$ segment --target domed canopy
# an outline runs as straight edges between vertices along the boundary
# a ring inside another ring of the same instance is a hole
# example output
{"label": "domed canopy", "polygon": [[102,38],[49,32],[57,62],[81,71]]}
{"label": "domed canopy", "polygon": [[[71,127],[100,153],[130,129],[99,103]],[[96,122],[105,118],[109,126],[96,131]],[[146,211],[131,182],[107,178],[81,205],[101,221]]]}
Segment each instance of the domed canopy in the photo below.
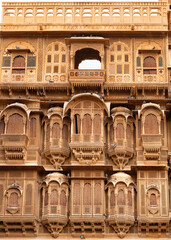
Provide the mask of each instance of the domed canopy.
{"label": "domed canopy", "polygon": [[97,94],[93,93],[83,93],[75,95],[74,95],[69,102],[65,102],[64,105],[63,113],[65,113],[62,115],[65,115],[69,109],[72,109],[77,102],[83,100],[90,100],[97,103],[101,106],[101,108],[105,110],[108,116],[110,116],[110,103],[108,103],[104,102],[103,98]]}
{"label": "domed canopy", "polygon": [[0,115],[2,116],[4,113],[5,112],[10,108],[19,108],[23,110],[26,114],[26,115],[29,119],[30,112],[31,112],[25,104],[20,103],[16,102],[17,103],[13,103],[6,106],[8,107],[4,108],[4,109],[1,113]]}
{"label": "domed canopy", "polygon": [[127,187],[131,184],[135,185],[131,176],[123,172],[118,172],[120,173],[116,173],[112,175],[111,176],[107,184],[107,185],[111,183],[112,183],[115,187],[117,183],[122,182],[126,184],[127,186]]}
{"label": "domed canopy", "polygon": [[51,118],[52,115],[59,115],[61,118],[63,115],[63,108],[59,107],[52,107],[54,108],[50,108],[48,111],[47,116],[49,118]]}
{"label": "domed canopy", "polygon": [[58,173],[50,173],[52,174],[48,174],[45,178],[44,183],[46,183],[47,186],[50,182],[54,181],[57,182],[61,185],[64,183],[68,184],[68,179],[64,174]]}

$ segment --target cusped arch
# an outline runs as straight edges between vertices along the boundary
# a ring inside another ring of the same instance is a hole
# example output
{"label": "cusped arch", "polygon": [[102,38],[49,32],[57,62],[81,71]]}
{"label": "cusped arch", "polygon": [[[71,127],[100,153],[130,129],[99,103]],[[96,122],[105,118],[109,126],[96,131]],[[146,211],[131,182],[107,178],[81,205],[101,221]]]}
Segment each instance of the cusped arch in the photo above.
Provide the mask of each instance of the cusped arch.
{"label": "cusped arch", "polygon": [[110,46],[109,48],[111,52],[112,51],[114,50],[112,48],[116,46],[116,45],[120,45],[124,46],[125,50],[129,52],[130,51],[128,45],[126,43],[119,41],[115,42],[113,42]]}
{"label": "cusped arch", "polygon": [[[29,119],[29,118],[31,110],[29,110],[27,106],[25,104],[19,103],[14,103],[9,105],[4,109],[3,110],[0,114],[0,119],[3,115],[7,115],[10,108],[11,109],[16,109],[16,108],[25,113],[25,114],[27,118],[28,121]],[[16,113],[18,112],[16,111],[15,111]]]}
{"label": "cusped arch", "polygon": [[66,184],[69,185],[68,180],[68,179],[64,174],[58,173],[50,173],[52,174],[48,174],[45,178],[43,182],[43,185],[44,183],[47,187],[50,183],[54,182],[58,183],[61,187],[62,184]]}
{"label": "cusped arch", "polygon": [[16,49],[14,50],[19,49],[17,50],[29,49],[31,53],[32,52],[34,54],[36,53],[36,49],[31,43],[24,41],[15,41],[13,42],[12,42],[6,46],[5,50],[4,48],[4,53],[6,53],[10,50],[8,49]]}
{"label": "cusped arch", "polygon": [[[161,116],[164,117],[164,112],[165,111],[161,110],[161,108],[159,104],[151,103],[145,103],[147,104],[143,104],[140,111],[139,109],[138,112],[138,118],[140,119],[142,115],[146,115],[150,113],[153,114],[157,115],[156,114]],[[148,110],[150,111],[147,111]]]}
{"label": "cusped arch", "polygon": [[140,50],[144,50],[144,49],[148,50],[157,49],[161,49],[161,46],[158,42],[154,41],[149,41],[151,42],[144,41],[146,42],[142,42],[138,45],[137,49]]}
{"label": "cusped arch", "polygon": [[69,102],[65,102],[64,105],[63,112],[63,116],[65,116],[69,110],[74,108],[76,104],[77,104],[81,101],[86,100],[92,101],[97,103],[101,109],[104,109],[107,114],[108,118],[110,115],[110,103],[105,103],[101,97],[99,95],[95,94],[85,93],[80,93],[82,94],[78,94],[74,96],[73,96]]}
{"label": "cusped arch", "polygon": [[111,184],[115,187],[118,183],[123,183],[128,187],[131,185],[133,185],[135,189],[135,185],[133,180],[131,176],[125,173],[121,172],[117,173],[116,173],[112,175],[111,176],[106,186],[106,189],[110,183]]}
{"label": "cusped arch", "polygon": [[62,50],[62,47],[65,52],[66,50],[66,45],[63,43],[59,41],[54,41],[49,44],[48,45],[46,49],[46,52],[52,51],[50,50],[51,48],[52,47],[56,45],[59,45]]}

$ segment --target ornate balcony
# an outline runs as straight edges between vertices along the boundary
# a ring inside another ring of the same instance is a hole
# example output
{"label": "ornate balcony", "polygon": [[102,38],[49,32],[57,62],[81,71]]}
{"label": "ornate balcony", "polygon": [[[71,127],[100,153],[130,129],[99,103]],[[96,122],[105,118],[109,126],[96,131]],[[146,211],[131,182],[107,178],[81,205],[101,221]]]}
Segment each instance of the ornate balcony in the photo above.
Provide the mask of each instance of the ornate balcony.
{"label": "ornate balcony", "polygon": [[116,107],[111,110],[112,116],[113,121],[110,123],[110,127],[109,132],[110,140],[108,146],[108,153],[109,157],[111,157],[115,165],[120,169],[124,169],[125,165],[127,165],[129,160],[133,157],[134,153],[134,144],[133,130],[134,132],[133,123],[133,118],[129,109],[121,107]]}
{"label": "ornate balcony", "polygon": [[88,84],[89,85],[97,85],[98,83],[99,87],[105,80],[105,71],[103,70],[70,70],[69,73],[69,81],[75,85],[76,86],[83,86]]}
{"label": "ornate balcony", "polygon": [[143,134],[142,137],[142,145],[144,149],[144,160],[160,160],[161,149],[162,145],[162,134],[154,135]]}
{"label": "ornate balcony", "polygon": [[2,135],[2,145],[4,148],[5,152],[5,156],[6,160],[24,160],[27,148],[28,141],[28,137],[25,135],[14,135],[4,134],[6,135]]}
{"label": "ornate balcony", "polygon": [[64,139],[52,139],[52,140],[51,144],[49,141],[46,145],[46,147],[44,152],[46,157],[50,160],[51,164],[57,169],[61,167],[61,166],[64,162],[67,157],[69,157],[70,151],[68,142]]}
{"label": "ornate balcony", "polygon": [[61,232],[66,225],[68,221],[68,180],[66,176],[62,174],[58,173],[53,173],[47,175],[43,183],[43,190],[42,195],[43,199],[42,218],[42,224],[44,225],[54,238],[58,237],[60,232]]}

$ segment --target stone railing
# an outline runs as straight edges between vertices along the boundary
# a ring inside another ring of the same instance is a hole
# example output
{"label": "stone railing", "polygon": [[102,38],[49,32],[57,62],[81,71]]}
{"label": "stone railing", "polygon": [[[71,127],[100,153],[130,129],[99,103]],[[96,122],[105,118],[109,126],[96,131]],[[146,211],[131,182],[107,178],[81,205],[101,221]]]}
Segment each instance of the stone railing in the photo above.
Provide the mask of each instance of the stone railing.
{"label": "stone railing", "polygon": [[75,82],[76,80],[76,82],[80,81],[85,82],[83,81],[87,82],[91,81],[93,84],[93,82],[98,80],[100,82],[104,82],[105,80],[105,71],[103,70],[70,70],[69,73],[69,81],[71,82]]}
{"label": "stone railing", "polygon": [[77,24],[99,25],[122,24],[141,24],[145,25],[150,24],[167,25],[167,1],[150,2],[139,2],[141,1],[133,2],[85,2],[79,2],[40,2],[20,3],[14,2],[6,3],[2,3],[3,9],[3,17],[2,19],[3,23],[30,23],[35,24],[39,23],[64,24],[72,24],[79,25]]}

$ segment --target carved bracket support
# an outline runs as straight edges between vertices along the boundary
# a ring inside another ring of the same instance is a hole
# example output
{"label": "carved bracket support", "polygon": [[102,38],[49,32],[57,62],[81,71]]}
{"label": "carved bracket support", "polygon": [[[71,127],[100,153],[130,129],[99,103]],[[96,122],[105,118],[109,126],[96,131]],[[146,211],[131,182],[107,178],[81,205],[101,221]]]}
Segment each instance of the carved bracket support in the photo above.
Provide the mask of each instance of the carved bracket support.
{"label": "carved bracket support", "polygon": [[62,224],[57,222],[53,223],[55,222],[51,223],[49,223],[51,222],[47,223],[44,225],[50,233],[51,233],[52,237],[57,238],[59,235],[61,231],[62,233],[63,228],[67,225],[66,224]]}
{"label": "carved bracket support", "polygon": [[117,223],[113,224],[110,224],[114,230],[120,238],[124,238],[129,231],[129,230],[132,225],[133,224],[121,223]]}

